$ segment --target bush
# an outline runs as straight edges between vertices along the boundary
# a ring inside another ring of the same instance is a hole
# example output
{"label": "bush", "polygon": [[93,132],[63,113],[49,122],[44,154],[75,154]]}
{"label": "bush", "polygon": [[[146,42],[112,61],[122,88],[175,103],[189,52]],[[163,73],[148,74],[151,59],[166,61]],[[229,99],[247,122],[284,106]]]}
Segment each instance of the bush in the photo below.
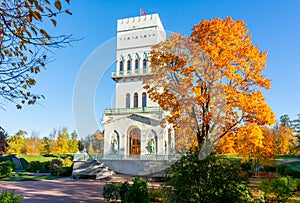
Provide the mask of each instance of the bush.
{"label": "bush", "polygon": [[149,196],[149,200],[152,202],[167,202],[167,198],[165,193],[163,189],[159,188],[155,189],[157,188],[151,188],[147,191],[150,191],[148,192]]}
{"label": "bush", "polygon": [[0,162],[7,161],[11,161],[13,157],[14,158],[17,158],[15,154],[11,154],[11,155],[4,156],[0,156]]}
{"label": "bush", "polygon": [[29,172],[33,172],[42,171],[45,169],[45,164],[39,161],[33,161],[29,162],[29,164],[26,170]]}
{"label": "bush", "polygon": [[144,180],[139,178],[135,178],[134,181],[133,185],[129,186],[131,185],[126,181],[122,183],[118,182],[114,182],[106,184],[103,189],[102,195],[106,201],[116,201],[121,200],[121,202],[132,203],[139,202],[137,203],[142,203],[149,202],[148,195],[148,191],[147,182]]}
{"label": "bush", "polygon": [[122,183],[120,182],[115,182],[107,184],[104,186],[102,194],[105,200],[108,201],[117,201],[120,197],[121,202],[125,202],[125,198],[126,194],[129,189],[130,185],[128,181],[126,181]]}
{"label": "bush", "polygon": [[275,172],[276,171],[276,167],[274,166],[264,165],[266,166],[262,166],[264,167],[259,170],[262,172]]}
{"label": "bush", "polygon": [[12,162],[8,160],[6,161],[0,162],[0,177],[5,177],[11,174],[12,171],[16,169],[16,167],[15,163]]}
{"label": "bush", "polygon": [[62,166],[62,160],[58,159],[53,159],[50,161],[49,168],[49,169],[52,175],[58,175],[59,171]]}
{"label": "bush", "polygon": [[23,196],[19,195],[15,195],[15,194],[14,190],[9,191],[7,190],[3,190],[0,194],[0,202],[3,203],[21,203],[23,199]]}
{"label": "bush", "polygon": [[120,194],[121,202],[125,202],[126,194],[128,191],[130,187],[130,185],[128,181],[126,181],[122,183],[120,187],[120,191],[119,189]]}
{"label": "bush", "polygon": [[298,178],[296,179],[295,180],[297,191],[300,191],[300,179]]}
{"label": "bush", "polygon": [[276,168],[276,172],[282,176],[290,176],[294,178],[300,178],[300,172],[292,169],[287,165],[283,164],[281,165],[277,165]]}
{"label": "bush", "polygon": [[251,163],[249,162],[244,162],[240,164],[240,166],[242,170],[242,171],[246,171],[247,172],[251,171]]}
{"label": "bush", "polygon": [[144,180],[140,178],[135,178],[132,187],[131,185],[125,195],[125,202],[130,203],[137,203],[135,202],[144,203],[149,202],[148,193],[147,181]]}
{"label": "bush", "polygon": [[291,193],[297,190],[297,181],[291,177],[287,176],[289,177],[281,177],[277,179],[270,179],[272,180],[266,179],[262,180],[259,186],[259,189],[263,191],[265,193],[264,195],[266,200],[269,201],[286,201],[292,196]]}
{"label": "bush", "polygon": [[171,202],[221,202],[251,202],[253,200],[247,187],[246,183],[240,175],[240,164],[235,164],[229,159],[213,154],[209,155],[206,159],[202,160],[199,159],[199,151],[194,152],[190,152],[184,156],[178,161],[173,164],[166,172],[166,184],[170,188],[167,192]]}
{"label": "bush", "polygon": [[122,183],[117,182],[113,182],[113,183],[106,184],[103,189],[103,190],[102,194],[105,200],[108,201],[114,200],[117,201],[120,197],[120,188]]}
{"label": "bush", "polygon": [[52,175],[59,176],[70,176],[72,173],[72,161],[70,159],[66,158],[64,160],[58,159],[52,159],[49,164],[49,169]]}

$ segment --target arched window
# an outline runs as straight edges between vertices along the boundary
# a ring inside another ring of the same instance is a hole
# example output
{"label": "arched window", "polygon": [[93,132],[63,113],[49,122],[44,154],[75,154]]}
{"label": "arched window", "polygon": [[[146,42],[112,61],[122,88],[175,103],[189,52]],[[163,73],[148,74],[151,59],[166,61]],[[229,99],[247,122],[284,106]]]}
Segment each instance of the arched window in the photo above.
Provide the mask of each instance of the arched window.
{"label": "arched window", "polygon": [[147,60],[145,59],[143,59],[143,69],[146,69],[147,67]]}
{"label": "arched window", "polygon": [[138,107],[138,93],[134,93],[134,107]]}
{"label": "arched window", "polygon": [[126,108],[130,108],[130,95],[128,92],[126,95]]}
{"label": "arched window", "polygon": [[142,107],[146,107],[147,105],[147,96],[145,92],[143,93],[142,94]]}
{"label": "arched window", "polygon": [[122,72],[123,72],[123,61],[120,61],[119,66],[119,71]]}
{"label": "arched window", "polygon": [[135,61],[135,72],[138,73],[139,65],[139,60],[137,58]]}
{"label": "arched window", "polygon": [[146,73],[147,71],[147,60],[145,59],[143,59],[143,73]]}
{"label": "arched window", "polygon": [[127,72],[130,72],[131,68],[131,60],[128,60],[127,63]]}

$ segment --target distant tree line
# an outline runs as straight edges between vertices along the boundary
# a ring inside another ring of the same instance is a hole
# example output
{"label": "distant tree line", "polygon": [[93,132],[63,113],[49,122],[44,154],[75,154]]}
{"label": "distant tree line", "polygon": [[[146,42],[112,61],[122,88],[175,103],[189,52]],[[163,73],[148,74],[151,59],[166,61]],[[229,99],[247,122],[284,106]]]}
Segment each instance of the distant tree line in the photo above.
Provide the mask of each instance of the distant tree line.
{"label": "distant tree line", "polygon": [[217,152],[222,153],[238,154],[244,157],[244,161],[245,160],[260,158],[271,158],[278,154],[296,154],[300,152],[300,113],[297,118],[292,121],[287,114],[282,116],[281,115],[279,122],[271,128],[265,126],[261,126],[254,124],[247,126],[241,128],[236,131],[231,133],[224,139],[220,140],[217,146]]}
{"label": "distant tree line", "polygon": [[0,131],[0,154],[63,154],[76,153],[76,152],[84,149],[90,153],[101,153],[103,146],[103,134],[100,130],[91,135],[87,135],[85,138],[79,139],[75,131],[70,133],[67,127],[63,127],[63,128],[59,130],[55,129],[48,135],[50,136],[40,137],[38,133],[33,131],[30,136],[25,130],[19,130],[17,133],[10,136],[2,129]]}

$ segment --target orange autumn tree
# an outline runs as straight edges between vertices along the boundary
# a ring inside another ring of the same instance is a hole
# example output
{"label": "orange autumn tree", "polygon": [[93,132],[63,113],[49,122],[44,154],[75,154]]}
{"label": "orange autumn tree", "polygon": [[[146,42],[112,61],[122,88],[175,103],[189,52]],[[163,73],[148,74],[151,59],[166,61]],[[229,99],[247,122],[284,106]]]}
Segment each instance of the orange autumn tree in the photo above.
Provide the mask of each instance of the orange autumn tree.
{"label": "orange autumn tree", "polygon": [[235,133],[233,132],[229,132],[226,136],[224,140],[224,138],[219,140],[216,144],[216,146],[215,151],[220,154],[235,154],[237,153],[235,149],[236,145],[235,140]]}
{"label": "orange autumn tree", "polygon": [[244,126],[238,127],[235,133],[236,134],[235,139],[236,146],[235,147],[237,154],[243,157],[243,161],[248,161],[252,159],[255,163],[260,159],[270,158],[274,158],[275,154],[274,147],[274,137],[270,129],[269,129],[265,127],[259,126],[255,123],[248,123]]}
{"label": "orange autumn tree", "polygon": [[263,136],[262,131],[258,125],[254,123],[248,123],[247,125],[237,128],[237,132],[235,133],[239,136],[236,136],[236,144],[237,142],[236,148],[236,152],[243,157],[243,161],[247,161],[250,159],[257,159],[259,155],[259,151],[264,148],[263,147]]}
{"label": "orange autumn tree", "polygon": [[228,17],[224,20],[217,18],[209,21],[204,20],[193,28],[190,38],[180,34],[172,34],[169,39],[158,44],[152,47],[150,65],[152,74],[144,79],[145,88],[149,94],[150,98],[158,103],[164,111],[168,112],[167,120],[175,125],[179,129],[182,123],[188,123],[189,128],[193,130],[199,146],[204,143],[209,144],[214,144],[220,139],[243,123],[256,123],[259,125],[270,125],[274,123],[274,114],[266,102],[261,90],[266,89],[270,89],[270,80],[265,77],[263,72],[266,65],[266,57],[267,53],[259,50],[257,46],[253,45],[248,29],[245,28],[246,24],[240,20],[235,21]]}
{"label": "orange autumn tree", "polygon": [[281,125],[276,125],[273,130],[273,133],[275,137],[275,145],[274,149],[277,155],[278,154],[287,154],[291,153],[292,149],[297,146],[297,138],[294,136],[293,131],[289,126]]}
{"label": "orange autumn tree", "polygon": [[227,136],[220,140],[219,141],[216,146],[216,152],[224,154],[237,154],[243,157],[243,161],[248,161],[251,159],[257,161],[263,159],[270,159],[275,158],[275,137],[271,129],[264,126],[259,126],[254,123],[247,123],[246,125],[236,128],[234,132],[230,132]]}

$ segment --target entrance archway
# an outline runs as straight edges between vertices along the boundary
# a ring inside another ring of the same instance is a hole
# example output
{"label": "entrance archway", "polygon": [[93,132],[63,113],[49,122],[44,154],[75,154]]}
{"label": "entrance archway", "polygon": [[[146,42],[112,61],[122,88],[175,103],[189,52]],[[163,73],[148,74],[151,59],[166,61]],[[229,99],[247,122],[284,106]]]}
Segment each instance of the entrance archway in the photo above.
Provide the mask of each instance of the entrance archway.
{"label": "entrance archway", "polygon": [[129,134],[129,153],[133,155],[140,155],[141,151],[141,132],[139,128],[135,128],[131,130]]}

